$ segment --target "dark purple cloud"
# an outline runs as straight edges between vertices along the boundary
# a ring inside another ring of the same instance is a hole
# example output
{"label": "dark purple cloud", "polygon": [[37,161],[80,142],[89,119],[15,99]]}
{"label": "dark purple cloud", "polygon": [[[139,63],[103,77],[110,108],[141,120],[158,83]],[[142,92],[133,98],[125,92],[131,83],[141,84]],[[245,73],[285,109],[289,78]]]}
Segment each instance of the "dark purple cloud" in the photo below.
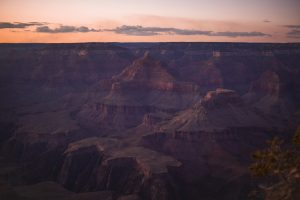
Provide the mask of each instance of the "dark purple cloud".
{"label": "dark purple cloud", "polygon": [[132,26],[124,25],[122,26],[114,28],[116,29],[106,30],[108,31],[112,31],[118,34],[132,35],[137,36],[150,36],[164,34],[168,34],[173,35],[171,34],[182,35],[206,35],[212,32],[210,31],[202,31],[198,30],[180,29],[174,28],[154,27],[150,27],[136,26]]}
{"label": "dark purple cloud", "polygon": [[235,37],[262,37],[271,36],[271,35],[260,32],[229,32],[231,31],[225,32],[217,32],[202,30],[186,29],[170,28],[158,27],[154,27],[132,26],[124,25],[122,26],[116,27],[115,29],[105,30],[108,31],[112,31],[118,34],[130,35],[135,36],[150,36],[166,34],[167,35],[197,35],[214,36]]}
{"label": "dark purple cloud", "polygon": [[99,30],[91,29],[85,26],[75,27],[77,26],[69,26],[61,25],[60,27],[56,28],[51,28],[48,26],[41,26],[36,28],[36,32],[45,33],[63,33],[80,32],[84,33],[89,32],[99,32]]}
{"label": "dark purple cloud", "polygon": [[0,22],[0,29],[6,29],[21,28],[26,28],[32,26],[41,26],[46,24],[48,23],[42,22],[30,22],[26,23],[16,22],[11,23],[13,22]]}

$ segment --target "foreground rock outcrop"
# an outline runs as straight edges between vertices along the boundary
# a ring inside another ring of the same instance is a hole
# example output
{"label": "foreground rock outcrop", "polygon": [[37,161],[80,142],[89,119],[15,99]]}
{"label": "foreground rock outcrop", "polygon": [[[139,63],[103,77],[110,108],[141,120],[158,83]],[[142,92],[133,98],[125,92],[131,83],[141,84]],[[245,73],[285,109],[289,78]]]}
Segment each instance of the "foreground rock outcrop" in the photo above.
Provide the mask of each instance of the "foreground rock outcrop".
{"label": "foreground rock outcrop", "polygon": [[170,168],[178,168],[182,164],[174,158],[160,154],[154,151],[141,147],[128,147],[120,141],[116,139],[104,138],[88,138],[83,140],[69,144],[68,148],[65,152],[65,157],[58,181],[67,188],[76,191],[93,191],[112,190],[124,195],[135,194],[140,196],[144,199],[176,199],[176,195],[172,191],[171,181],[169,171]]}

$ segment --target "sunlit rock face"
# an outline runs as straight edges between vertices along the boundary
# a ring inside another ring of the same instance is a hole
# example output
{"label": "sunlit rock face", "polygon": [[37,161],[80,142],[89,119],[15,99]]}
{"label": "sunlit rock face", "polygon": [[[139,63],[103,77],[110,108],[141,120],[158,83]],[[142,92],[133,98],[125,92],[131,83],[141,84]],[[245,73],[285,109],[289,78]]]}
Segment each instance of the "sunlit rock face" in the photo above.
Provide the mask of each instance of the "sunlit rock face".
{"label": "sunlit rock face", "polygon": [[296,44],[182,43],[124,44],[120,43],[88,43],[80,44],[0,44],[0,90],[1,96],[0,113],[0,145],[1,149],[0,166],[0,181],[6,183],[11,197],[30,198],[101,199],[155,199],[159,200],[212,199],[245,199],[251,186],[248,170],[251,152],[264,145],[266,140],[275,135],[285,138],[289,136],[300,122],[300,46]]}

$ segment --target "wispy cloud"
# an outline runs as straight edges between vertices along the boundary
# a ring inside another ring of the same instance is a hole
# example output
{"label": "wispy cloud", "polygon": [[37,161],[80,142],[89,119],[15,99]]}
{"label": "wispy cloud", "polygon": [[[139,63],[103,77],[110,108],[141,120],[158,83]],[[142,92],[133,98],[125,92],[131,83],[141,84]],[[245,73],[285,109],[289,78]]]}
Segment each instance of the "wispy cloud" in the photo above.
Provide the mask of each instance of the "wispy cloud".
{"label": "wispy cloud", "polygon": [[229,31],[225,32],[214,32],[209,35],[212,36],[217,36],[234,37],[268,37],[272,36],[270,34],[266,34],[261,32],[232,32]]}
{"label": "wispy cloud", "polygon": [[264,23],[271,23],[273,21],[271,21],[267,19],[263,20]]}
{"label": "wispy cloud", "polygon": [[114,29],[104,30],[107,31],[112,31],[118,34],[121,34],[135,36],[146,36],[163,35],[161,34],[170,35],[186,35],[184,36],[193,35],[197,35],[214,36],[235,37],[264,37],[271,36],[271,35],[260,32],[229,32],[231,31],[225,32],[216,32],[203,30],[185,29],[172,28],[156,27],[152,27],[134,26],[122,25],[124,26],[119,26]]}
{"label": "wispy cloud", "polygon": [[48,26],[43,26],[37,27],[35,31],[37,32],[44,33],[66,33],[79,32],[83,33],[90,32],[98,32],[101,30],[91,29],[85,26],[75,27],[77,26],[68,26],[62,25],[57,28],[51,28]]}
{"label": "wispy cloud", "polygon": [[30,22],[26,23],[16,22],[0,22],[0,29],[10,29],[19,28],[23,29],[21,28],[26,28],[32,26],[41,26],[46,24],[48,23],[42,22]]}
{"label": "wispy cloud", "polygon": [[300,25],[284,25],[284,27],[291,28],[293,28],[300,29]]}
{"label": "wispy cloud", "polygon": [[300,38],[300,25],[285,25],[283,26],[290,29],[290,31],[285,35],[289,38]]}
{"label": "wispy cloud", "polygon": [[291,31],[287,33],[287,36],[291,38],[300,38],[300,29],[295,29],[291,30]]}

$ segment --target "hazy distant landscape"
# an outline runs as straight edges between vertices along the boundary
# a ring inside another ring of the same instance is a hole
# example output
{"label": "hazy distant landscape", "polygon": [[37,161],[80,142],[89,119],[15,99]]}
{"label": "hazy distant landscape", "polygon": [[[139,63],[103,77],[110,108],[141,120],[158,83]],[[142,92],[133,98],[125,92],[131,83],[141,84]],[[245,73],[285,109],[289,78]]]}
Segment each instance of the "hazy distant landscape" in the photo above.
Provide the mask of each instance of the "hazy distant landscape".
{"label": "hazy distant landscape", "polygon": [[38,200],[43,199],[64,199],[172,200],[198,199],[219,200],[247,199],[248,193],[259,184],[250,174],[251,155],[256,150],[266,146],[266,140],[278,136],[287,140],[293,135],[300,122],[300,44],[252,43],[189,43],[88,43],[66,44],[0,44],[0,93],[1,97],[0,110],[0,145],[1,149],[0,170],[0,199]]}

